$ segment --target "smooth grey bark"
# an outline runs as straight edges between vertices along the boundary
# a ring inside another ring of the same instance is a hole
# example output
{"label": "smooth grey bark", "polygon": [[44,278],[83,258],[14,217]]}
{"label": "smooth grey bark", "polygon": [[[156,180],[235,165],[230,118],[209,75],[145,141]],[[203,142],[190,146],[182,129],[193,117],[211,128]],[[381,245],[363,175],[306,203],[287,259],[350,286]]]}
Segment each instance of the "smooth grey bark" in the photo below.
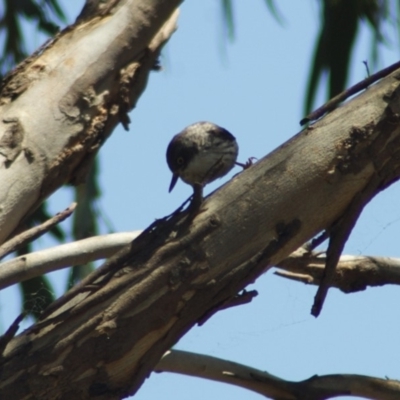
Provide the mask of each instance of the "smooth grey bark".
{"label": "smooth grey bark", "polygon": [[84,179],[93,158],[117,124],[121,123],[127,127],[129,123],[127,112],[134,107],[146,84],[148,75],[154,66],[162,46],[175,29],[176,15],[169,19],[181,1],[177,0],[115,0],[102,3],[98,14],[85,17],[59,34],[19,66],[2,81],[0,91],[0,180],[2,188],[0,195],[0,244],[10,235],[24,218],[30,214],[44,199],[65,183],[77,184]]}
{"label": "smooth grey bark", "polygon": [[131,232],[124,232],[92,237],[61,245],[20,256],[4,262],[0,264],[0,290],[17,283],[54,271],[76,265],[81,265],[98,260],[109,258],[137,237],[142,231],[133,231]]}
{"label": "smooth grey bark", "polygon": [[398,400],[400,391],[400,382],[386,378],[380,379],[362,375],[348,374],[314,375],[308,379],[301,381],[288,381],[273,375],[265,371],[258,370],[245,365],[209,356],[178,350],[167,351],[154,369],[158,372],[172,372],[226,383],[248,389],[270,399],[288,400],[299,399],[323,400],[336,398],[344,395],[376,400]]}

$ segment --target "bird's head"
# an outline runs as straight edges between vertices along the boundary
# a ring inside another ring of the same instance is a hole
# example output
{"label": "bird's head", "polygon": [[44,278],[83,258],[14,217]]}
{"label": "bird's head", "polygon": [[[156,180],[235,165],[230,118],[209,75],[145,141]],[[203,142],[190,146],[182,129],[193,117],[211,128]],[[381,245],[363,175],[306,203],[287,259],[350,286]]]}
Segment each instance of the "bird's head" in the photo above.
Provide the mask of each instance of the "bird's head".
{"label": "bird's head", "polygon": [[169,190],[172,191],[179,177],[185,182],[193,186],[197,184],[204,185],[226,174],[234,165],[239,148],[233,135],[223,128],[210,122],[198,122],[185,128],[184,130],[173,137],[168,147],[166,156],[168,165],[173,174]]}
{"label": "bird's head", "polygon": [[169,145],[167,149],[167,154],[166,156],[168,165],[173,174],[169,189],[169,192],[171,192],[175,185],[179,177],[183,175],[186,169],[193,158],[198,153],[198,149],[195,143],[188,139],[185,135],[185,130],[180,133],[174,136]]}

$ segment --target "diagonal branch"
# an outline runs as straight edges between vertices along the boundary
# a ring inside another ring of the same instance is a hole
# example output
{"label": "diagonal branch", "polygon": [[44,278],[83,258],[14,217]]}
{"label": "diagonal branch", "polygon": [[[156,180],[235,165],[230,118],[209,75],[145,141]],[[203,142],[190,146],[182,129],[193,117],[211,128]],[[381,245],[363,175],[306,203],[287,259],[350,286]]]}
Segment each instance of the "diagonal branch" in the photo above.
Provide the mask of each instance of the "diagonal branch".
{"label": "diagonal branch", "polygon": [[348,239],[360,215],[366,204],[379,192],[378,188],[381,182],[378,176],[374,176],[368,183],[366,187],[356,195],[342,216],[333,225],[330,230],[330,236],[329,243],[326,255],[326,265],[316,294],[314,299],[314,303],[312,307],[311,314],[316,317],[320,314],[327,294],[335,273],[335,270],[341,254]]}
{"label": "diagonal branch", "polygon": [[149,75],[154,69],[163,46],[175,31],[178,14],[177,8],[182,0],[114,0],[106,2],[97,2],[99,7],[91,8],[85,16],[59,33],[6,76],[0,83],[0,180],[2,187],[0,194],[0,243],[4,242],[45,199],[64,184],[78,184],[84,182],[94,157],[119,123],[126,127],[129,123],[128,111],[134,108],[147,83]]}
{"label": "diagonal branch", "polygon": [[[356,195],[378,175],[381,185],[379,190],[400,177],[400,84],[397,71],[300,133],[217,190],[202,203],[200,211],[189,223],[186,210],[156,222],[138,237],[51,306],[33,326],[11,340],[2,353],[3,398],[25,397],[47,398],[48,393],[60,398],[120,398],[135,393],[166,351],[197,323],[202,322],[222,307],[235,303],[238,294],[267,270],[323,230],[329,230],[351,204]],[[131,98],[126,95],[136,81],[131,77],[141,56],[149,50],[152,56],[146,60],[147,67],[157,54],[146,41],[144,47],[134,47],[129,35],[137,39],[142,28],[147,39],[154,34],[145,28],[155,22],[147,18],[157,18],[156,32],[171,14],[171,1],[153,0],[124,0],[104,18],[82,25],[68,40],[91,37],[90,45],[94,46],[100,41],[108,56],[86,57],[91,48],[72,45],[76,63],[61,63],[59,57],[67,50],[62,45],[55,55],[58,62],[51,73],[59,78],[67,64],[77,74],[85,60],[100,69],[109,66],[108,75],[103,69],[101,85],[83,96],[81,86],[75,84],[74,91],[61,103],[64,113],[82,129],[79,116],[83,114],[90,123],[84,136],[88,141],[73,147],[78,153],[78,171],[66,153],[67,160],[58,158],[47,176],[45,188],[40,194],[44,196],[58,185],[61,172],[65,179],[75,182],[89,148],[94,152],[110,132],[107,128],[115,127]],[[105,46],[102,42],[108,35],[95,35],[107,28],[119,29],[114,41]],[[131,19],[127,35],[123,41],[123,25],[128,15]],[[159,5],[158,11],[148,12],[148,7]],[[99,76],[96,70],[87,75],[92,79]],[[129,45],[137,50],[132,57]],[[61,42],[56,42],[50,50],[54,50]],[[105,103],[104,87],[108,92]],[[394,163],[387,169],[390,159]],[[39,201],[37,195],[31,202]],[[59,107],[61,102],[52,100]],[[119,102],[107,102],[110,98]]]}
{"label": "diagonal branch", "polygon": [[41,224],[37,226],[31,228],[19,234],[0,246],[0,259],[13,252],[17,250],[28,243],[29,243],[40,237],[51,229],[56,225],[63,221],[67,218],[72,214],[76,207],[76,203],[72,203],[68,208]]}
{"label": "diagonal branch", "polygon": [[308,123],[316,120],[320,118],[325,114],[335,109],[339,104],[355,94],[361,91],[367,89],[371,85],[381,79],[385,77],[399,68],[400,68],[400,62],[396,62],[361,81],[334,97],[317,109],[313,111],[305,117],[300,121],[300,125],[304,125]]}
{"label": "diagonal branch", "polygon": [[337,374],[321,376],[316,375],[306,380],[297,382],[284,380],[266,372],[237,363],[205,355],[178,350],[171,350],[165,353],[155,368],[155,372],[171,372],[230,384],[247,389],[272,399],[281,400],[305,399],[312,400],[325,400],[344,395],[358,397],[362,397],[375,400],[397,400],[400,395],[400,381],[375,378],[361,375],[349,374]]}

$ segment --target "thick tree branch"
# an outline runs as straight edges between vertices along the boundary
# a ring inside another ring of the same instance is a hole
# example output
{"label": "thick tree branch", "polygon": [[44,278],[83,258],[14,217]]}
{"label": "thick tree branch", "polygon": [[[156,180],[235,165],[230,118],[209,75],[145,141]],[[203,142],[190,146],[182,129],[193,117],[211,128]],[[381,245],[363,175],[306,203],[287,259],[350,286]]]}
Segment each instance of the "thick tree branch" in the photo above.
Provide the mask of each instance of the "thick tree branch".
{"label": "thick tree branch", "polygon": [[[400,177],[400,126],[399,122],[400,100],[400,74],[396,72],[302,132],[275,151],[235,177],[205,200],[191,224],[187,224],[187,212],[178,213],[154,223],[135,240],[53,305],[34,326],[10,341],[3,354],[1,373],[7,383],[2,389],[7,394],[18,388],[19,392],[46,399],[48,393],[57,393],[60,398],[120,398],[136,391],[164,353],[197,322],[201,323],[236,298],[238,293],[267,269],[276,264],[324,229],[330,232],[332,227],[353,203],[354,198],[378,176],[380,180],[377,191],[386,187]],[[71,381],[80,383],[71,386]]]}
{"label": "thick tree branch", "polygon": [[84,181],[92,159],[120,121],[126,128],[130,122],[126,113],[134,107],[146,85],[149,73],[154,69],[162,47],[176,29],[177,7],[182,0],[116,0],[107,2],[91,9],[98,14],[87,14],[73,26],[67,28],[50,41],[3,79],[0,86],[0,180],[2,187],[0,194],[0,243],[4,242],[25,218],[48,196],[66,182],[74,184]]}
{"label": "thick tree branch", "polygon": [[[238,294],[268,268],[278,263],[301,245],[323,230],[330,231],[353,203],[356,196],[378,177],[377,192],[400,178],[400,72],[396,72],[334,111],[237,176],[205,200],[188,225],[188,212],[177,213],[154,224],[44,312],[40,321],[8,342],[0,358],[1,390],[4,398],[47,399],[117,399],[135,393],[166,351],[196,323],[202,323],[215,312],[234,302]],[[179,2],[156,0],[116,0],[106,16],[101,15],[78,26],[65,31],[35,59],[30,61],[6,81],[1,99],[12,112],[4,116],[0,130],[5,137],[3,157],[6,167],[0,170],[0,181],[13,182],[11,195],[5,199],[0,221],[11,228],[9,232],[0,230],[5,238],[26,214],[62,183],[79,181],[87,163],[119,121],[127,124],[126,111],[134,104],[157,57],[160,48],[175,27],[175,14],[166,22]],[[55,95],[44,96],[50,84]],[[54,141],[49,140],[49,135],[54,132]]]}
{"label": "thick tree branch", "polygon": [[[143,231],[133,231],[109,234],[89,238],[61,245],[24,255],[0,264],[0,289],[4,288],[19,282],[73,265],[82,264],[110,257],[125,247],[137,237]],[[392,284],[400,285],[400,259],[395,258],[368,256],[356,256],[346,255],[340,257],[336,272],[331,283],[331,287],[335,287],[346,293],[360,291],[370,287]],[[274,274],[291,279],[310,284],[319,285],[325,268],[326,258],[322,253],[311,253],[301,247],[276,265],[278,269]]]}
{"label": "thick tree branch", "polygon": [[381,379],[359,375],[341,374],[320,376],[316,375],[306,380],[297,382],[287,381],[265,372],[237,363],[209,356],[177,350],[172,350],[165,353],[155,368],[155,372],[169,372],[192,376],[230,384],[256,392],[271,399],[282,400],[323,400],[345,395],[377,400],[397,400],[400,392],[400,381]]}

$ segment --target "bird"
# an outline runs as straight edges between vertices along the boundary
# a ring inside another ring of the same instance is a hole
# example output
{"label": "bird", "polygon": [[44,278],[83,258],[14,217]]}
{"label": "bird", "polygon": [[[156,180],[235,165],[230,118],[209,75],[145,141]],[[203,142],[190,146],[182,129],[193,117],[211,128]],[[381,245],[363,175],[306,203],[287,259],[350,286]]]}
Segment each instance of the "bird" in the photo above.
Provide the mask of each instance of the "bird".
{"label": "bird", "polygon": [[168,146],[166,155],[167,163],[172,173],[172,177],[169,189],[169,193],[173,190],[179,178],[184,182],[192,186],[196,196],[196,188],[200,193],[202,197],[202,188],[207,184],[225,175],[233,168],[235,164],[242,165],[236,162],[238,154],[238,145],[234,136],[227,130],[213,123],[205,121],[200,121],[188,126],[173,137]]}

